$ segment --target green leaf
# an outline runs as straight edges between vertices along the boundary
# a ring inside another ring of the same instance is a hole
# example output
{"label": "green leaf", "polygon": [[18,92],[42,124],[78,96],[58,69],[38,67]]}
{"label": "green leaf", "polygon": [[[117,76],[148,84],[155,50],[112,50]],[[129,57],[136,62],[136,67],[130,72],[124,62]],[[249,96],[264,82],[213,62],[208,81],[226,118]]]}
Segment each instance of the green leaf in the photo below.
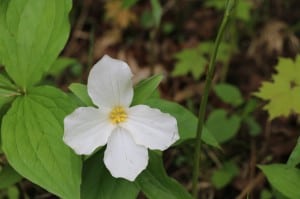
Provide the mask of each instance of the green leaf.
{"label": "green leaf", "polygon": [[0,189],[8,188],[10,186],[18,182],[22,179],[22,175],[21,177],[11,166],[7,164],[1,169],[0,170]]}
{"label": "green leaf", "polygon": [[269,103],[263,107],[263,108],[269,112],[269,119],[271,120],[275,118],[275,117],[284,116],[288,116],[291,112],[295,112],[300,113],[300,86],[292,88],[291,90],[290,83],[285,81],[281,79],[278,79],[273,82],[275,83],[264,82],[261,87],[259,93],[256,93],[255,95],[265,100],[269,100]]}
{"label": "green leaf", "polygon": [[21,175],[60,197],[67,199],[80,199],[81,168],[81,158],[73,153],[74,152],[64,144],[62,139],[63,135],[63,120],[65,116],[74,110],[75,106],[69,98],[61,91],[52,87],[46,86],[30,89],[28,94],[17,98],[13,103],[10,109],[4,117],[2,121],[2,138],[3,150],[9,162]]}
{"label": "green leaf", "polygon": [[252,136],[256,136],[260,134],[261,132],[261,127],[259,123],[257,123],[257,121],[253,118],[255,117],[249,116],[247,117],[243,120],[248,126],[249,130],[249,134]]}
{"label": "green leaf", "polygon": [[234,162],[228,161],[223,164],[222,168],[219,169],[214,171],[213,176],[212,174],[212,179],[211,179],[214,186],[218,189],[220,189],[224,187],[229,184],[234,177],[238,174],[239,170],[237,166]]}
{"label": "green leaf", "polygon": [[48,74],[52,75],[52,76],[56,77],[62,74],[62,73],[67,67],[78,64],[77,60],[73,58],[63,57],[59,57],[59,58],[55,60],[55,61],[50,68],[48,72]]}
{"label": "green leaf", "polygon": [[163,79],[163,75],[155,75],[142,81],[137,84],[134,89],[134,96],[131,105],[141,104],[152,95],[162,80]]}
{"label": "green leaf", "polygon": [[[203,74],[208,63],[208,59],[210,58],[211,54],[212,50],[213,52],[214,43],[210,41],[206,42],[201,42],[198,46],[194,48],[184,49],[174,55],[177,60],[174,71],[172,73],[173,76],[187,75],[190,71],[191,73],[195,79],[199,79]],[[231,50],[230,49],[230,45],[227,45],[229,44],[222,42],[219,47],[220,56],[217,57],[217,61],[223,62],[227,62],[230,57]]]}
{"label": "green leaf", "polygon": [[1,99],[5,98],[9,98],[14,97],[22,94],[18,93],[20,92],[5,89],[1,88],[0,89],[0,97]]}
{"label": "green leaf", "polygon": [[272,190],[273,195],[272,199],[275,199],[273,198],[278,199],[292,199],[290,198],[289,198],[284,195],[280,192],[274,188],[273,187],[273,192]]}
{"label": "green leaf", "polygon": [[136,180],[136,183],[141,189],[148,199],[192,199],[191,195],[186,191],[186,189],[175,180],[167,176],[163,164],[161,156],[152,151],[149,151],[149,163],[147,169],[140,174]]}
{"label": "green leaf", "polygon": [[179,76],[188,74],[190,71],[195,79],[199,79],[201,75],[205,72],[205,68],[207,64],[207,59],[201,54],[201,50],[197,47],[198,48],[185,49],[175,54],[175,57],[178,61],[176,63],[174,71],[172,73],[173,76]]}
{"label": "green leaf", "polygon": [[139,192],[139,188],[134,183],[120,178],[116,178],[112,177],[108,170],[106,168],[103,162],[103,150],[101,150],[95,154],[84,162],[83,169],[82,179],[81,194],[81,198],[86,199],[116,199],[120,198],[125,199],[136,199]]}
{"label": "green leaf", "polygon": [[237,106],[241,105],[243,102],[244,101],[240,92],[239,89],[235,86],[226,83],[223,83],[215,85],[214,90],[216,94],[220,99],[226,103],[228,103],[236,107]]}
{"label": "green leaf", "polygon": [[238,1],[236,8],[235,7],[236,18],[244,21],[249,21],[251,19],[251,15],[252,3],[251,5],[250,1],[245,0],[243,1]]}
{"label": "green leaf", "polygon": [[21,95],[18,88],[4,75],[0,74],[0,111],[4,105],[10,102],[17,96]]}
{"label": "green leaf", "polygon": [[25,90],[32,85],[38,82],[53,63],[64,46],[68,38],[70,26],[69,23],[68,14],[71,8],[72,0],[12,0],[1,0],[0,9],[2,13],[0,16],[0,30],[1,34],[0,41],[0,54],[1,60],[4,65],[9,76],[15,81],[17,85],[21,87]]}
{"label": "green leaf", "polygon": [[20,198],[19,194],[20,196],[19,189],[15,186],[11,187],[10,186],[7,190],[7,197],[10,199],[18,199]]}
{"label": "green leaf", "polygon": [[226,111],[222,109],[217,109],[210,113],[210,114],[206,122],[206,125],[208,129],[214,136],[217,140],[218,142],[223,143],[231,139],[235,136],[238,131],[240,127],[241,120],[239,116],[235,115],[228,116]]}
{"label": "green leaf", "polygon": [[300,164],[300,138],[299,136],[297,143],[292,152],[290,155],[289,159],[288,160],[287,165],[292,166],[290,167],[295,167]]}
{"label": "green leaf", "polygon": [[94,105],[91,99],[88,94],[87,90],[87,86],[83,84],[77,83],[72,83],[69,87],[69,88],[72,92],[73,93],[87,106],[94,106]]}
{"label": "green leaf", "polygon": [[272,194],[269,190],[265,189],[263,189],[260,194],[260,199],[272,199]]}
{"label": "green leaf", "polygon": [[270,102],[264,107],[269,113],[269,119],[271,120],[279,116],[288,116],[292,112],[300,113],[300,74],[300,56],[297,56],[296,62],[294,62],[290,59],[284,58],[280,58],[278,63],[276,67],[278,74],[273,75],[273,82],[263,82],[258,93],[254,93],[254,95]]}
{"label": "green leaf", "polygon": [[[298,55],[295,61],[289,58],[279,58],[279,61],[277,65],[276,64],[276,69],[278,74],[273,76],[278,78],[283,79],[289,82],[294,84],[294,86],[300,86],[300,75],[299,77],[300,69],[300,55]],[[292,85],[291,86],[292,88]]]}
{"label": "green leaf", "polygon": [[145,10],[142,14],[140,18],[140,23],[143,28],[148,29],[153,28],[155,25],[155,20],[154,20],[152,12],[151,12],[147,10]]}
{"label": "green leaf", "polygon": [[0,65],[3,65],[4,58],[4,54],[8,53],[6,52],[7,50],[4,45],[4,39],[1,37],[4,37],[5,34],[8,34],[3,32],[5,31],[4,30],[6,22],[6,13],[8,5],[10,1],[11,0],[0,0],[0,30],[1,34],[0,41]]}
{"label": "green leaf", "polygon": [[300,188],[300,169],[294,168],[284,164],[274,164],[270,165],[260,165],[259,167],[267,177],[272,186],[278,190],[280,192],[287,197],[291,199],[299,199],[300,197],[299,186]]}
{"label": "green leaf", "polygon": [[4,76],[6,75],[0,74],[0,88],[10,90],[15,90],[16,92],[17,88],[6,76]]}
{"label": "green leaf", "polygon": [[[145,104],[150,106],[151,107],[160,109],[163,112],[168,113],[175,117],[177,121],[179,130],[180,138],[180,139],[177,143],[177,144],[182,142],[188,139],[191,139],[196,137],[197,124],[198,121],[196,116],[188,110],[186,109],[182,106],[176,103],[160,99],[148,99],[145,103]],[[217,141],[213,135],[204,127],[201,139],[206,143],[210,145],[215,147],[220,148],[220,147]]]}
{"label": "green leaf", "polygon": [[159,0],[150,0],[152,8],[152,12],[156,27],[157,25],[157,28],[160,24],[161,18],[163,13],[162,10]]}
{"label": "green leaf", "polygon": [[249,98],[251,99],[248,99],[243,107],[242,114],[242,116],[241,116],[243,119],[247,117],[253,117],[253,114],[252,113],[256,110],[259,103],[257,99],[253,98]]}

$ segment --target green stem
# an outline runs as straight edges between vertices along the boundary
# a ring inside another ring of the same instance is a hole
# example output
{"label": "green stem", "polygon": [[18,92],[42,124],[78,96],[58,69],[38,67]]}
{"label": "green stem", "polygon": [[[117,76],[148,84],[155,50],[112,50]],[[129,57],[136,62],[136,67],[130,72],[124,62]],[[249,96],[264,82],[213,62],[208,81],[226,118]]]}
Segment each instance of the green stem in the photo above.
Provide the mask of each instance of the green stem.
{"label": "green stem", "polygon": [[195,199],[197,199],[198,195],[198,187],[197,187],[199,175],[200,165],[201,140],[202,131],[204,122],[204,117],[205,115],[207,102],[210,90],[215,69],[215,62],[219,46],[226,26],[229,19],[230,13],[235,4],[235,0],[227,0],[227,3],[226,8],[222,22],[218,32],[214,47],[207,74],[204,91],[201,102],[198,116],[198,120],[197,133],[195,143],[195,151],[194,158],[193,171],[192,188],[192,192]]}
{"label": "green stem", "polygon": [[[231,19],[232,17],[231,23],[235,23],[232,25],[230,25],[229,32],[229,42],[228,42],[230,46],[229,49],[229,57],[233,55],[236,51],[238,43],[238,38],[236,24],[237,23],[236,19],[236,15],[237,11],[236,6],[235,8],[232,12],[231,10]],[[229,68],[230,59],[228,58],[223,64],[223,65],[221,73],[220,80],[221,82],[225,82],[227,77],[227,75]],[[236,1],[238,2],[234,5],[237,6],[238,6],[239,0]]]}

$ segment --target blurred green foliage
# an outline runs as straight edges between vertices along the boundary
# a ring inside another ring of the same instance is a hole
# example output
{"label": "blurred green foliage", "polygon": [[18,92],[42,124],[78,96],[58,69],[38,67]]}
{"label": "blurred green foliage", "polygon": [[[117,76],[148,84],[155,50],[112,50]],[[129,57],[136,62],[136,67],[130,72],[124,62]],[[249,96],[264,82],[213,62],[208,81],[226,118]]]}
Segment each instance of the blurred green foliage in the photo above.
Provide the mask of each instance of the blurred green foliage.
{"label": "blurred green foliage", "polygon": [[211,179],[214,186],[218,189],[224,188],[224,187],[230,183],[235,176],[239,173],[239,169],[237,165],[232,161],[228,161],[223,163],[222,167],[214,171]]}
{"label": "blurred green foliage", "polygon": [[259,134],[261,130],[261,128],[254,118],[252,114],[255,109],[257,104],[255,100],[251,99],[247,100],[244,100],[240,91],[236,86],[226,83],[221,83],[215,85],[213,89],[215,93],[219,98],[223,102],[230,105],[235,111],[231,111],[226,109],[214,109],[209,115],[206,122],[207,127],[209,130],[216,138],[220,143],[224,143],[234,138],[240,128],[241,125],[245,123],[248,128],[248,131],[251,136],[255,136]]}
{"label": "blurred green foliage", "polygon": [[[251,20],[251,11],[253,7],[253,5],[251,1],[247,0],[238,0],[236,5],[235,12],[235,18],[239,20],[246,21],[247,21]],[[214,9],[220,10],[224,10],[226,1],[218,0],[206,0],[205,3],[206,6],[216,8]]]}
{"label": "blurred green foliage", "polygon": [[[177,61],[175,67],[175,68],[172,73],[173,76],[179,76],[186,75],[190,72],[194,78],[194,79],[198,79],[204,74],[206,66],[207,66],[213,49],[214,43],[210,41],[204,41],[206,42],[201,42],[197,47],[193,48],[184,49],[181,51],[175,54],[175,57]],[[230,45],[224,42],[222,42],[219,47],[219,53],[217,58],[217,62],[223,62],[221,63],[227,62],[230,57]]]}

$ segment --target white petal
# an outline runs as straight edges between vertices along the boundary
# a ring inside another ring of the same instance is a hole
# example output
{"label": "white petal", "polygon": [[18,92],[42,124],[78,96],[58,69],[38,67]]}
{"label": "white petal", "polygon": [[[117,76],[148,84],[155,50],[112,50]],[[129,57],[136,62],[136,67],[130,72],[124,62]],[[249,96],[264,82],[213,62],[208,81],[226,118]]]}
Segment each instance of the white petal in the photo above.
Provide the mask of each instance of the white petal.
{"label": "white petal", "polygon": [[109,136],[115,127],[109,122],[108,118],[108,114],[106,111],[90,107],[82,107],[77,109],[69,115],[64,119],[64,135],[63,139],[65,143],[69,146],[78,154],[86,154],[86,155],[90,154],[97,148],[106,144]]}
{"label": "white petal", "polygon": [[113,176],[117,178],[119,177],[124,178],[133,182],[137,176],[145,169],[148,163],[148,152],[146,148],[142,146],[136,145],[133,140],[129,133],[125,129],[121,128],[116,128],[113,132],[108,141],[107,147],[105,151],[104,158],[104,162],[107,168]]}
{"label": "white petal", "polygon": [[106,55],[102,59],[97,62],[91,70],[88,79],[87,87],[88,89],[88,93],[94,103],[99,107],[106,107],[110,108],[116,106],[121,106],[128,107],[133,99],[132,75],[131,71],[128,65],[124,62],[120,60],[114,59]]}
{"label": "white petal", "polygon": [[137,144],[142,145],[148,148],[153,149],[165,150],[166,149],[179,139],[177,123],[176,119],[172,116],[170,114],[164,113],[157,109],[151,108],[145,105],[137,105],[129,108],[128,115],[128,121],[124,123],[121,123],[122,127],[126,129],[131,133],[134,140]]}

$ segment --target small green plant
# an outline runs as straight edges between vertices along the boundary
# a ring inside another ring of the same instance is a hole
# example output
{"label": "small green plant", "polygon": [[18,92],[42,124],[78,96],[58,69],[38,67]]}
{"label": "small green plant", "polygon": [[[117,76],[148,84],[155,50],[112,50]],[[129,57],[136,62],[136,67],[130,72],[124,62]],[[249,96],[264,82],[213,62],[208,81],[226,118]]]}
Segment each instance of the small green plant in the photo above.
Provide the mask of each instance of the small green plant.
{"label": "small green plant", "polygon": [[[201,42],[197,47],[188,49],[184,49],[174,55],[177,60],[174,71],[172,73],[173,76],[177,76],[186,75],[190,72],[194,78],[194,79],[198,79],[203,75],[211,57],[211,53],[214,45],[214,43],[210,41],[206,41],[208,42]],[[230,56],[229,57],[230,52],[228,43],[222,42],[219,47],[220,56],[218,56],[217,61],[222,62],[227,62]]]}
{"label": "small green plant", "polygon": [[248,128],[250,136],[255,136],[260,133],[261,130],[259,125],[254,118],[252,114],[256,107],[256,103],[254,99],[244,100],[238,88],[233,85],[225,83],[221,83],[214,86],[214,92],[224,103],[228,104],[232,107],[234,111],[228,111],[224,109],[216,109],[211,112],[207,118],[206,125],[209,131],[215,136],[219,143],[224,143],[234,138],[239,129],[241,124],[245,124]]}
{"label": "small green plant", "polygon": [[272,76],[272,82],[269,81],[263,82],[258,92],[254,93],[254,95],[269,102],[263,107],[268,111],[270,121],[276,117],[283,116],[287,116],[292,113],[300,113],[300,68],[300,55],[298,55],[294,61],[288,58],[279,58],[279,61],[275,68],[277,73]]}

